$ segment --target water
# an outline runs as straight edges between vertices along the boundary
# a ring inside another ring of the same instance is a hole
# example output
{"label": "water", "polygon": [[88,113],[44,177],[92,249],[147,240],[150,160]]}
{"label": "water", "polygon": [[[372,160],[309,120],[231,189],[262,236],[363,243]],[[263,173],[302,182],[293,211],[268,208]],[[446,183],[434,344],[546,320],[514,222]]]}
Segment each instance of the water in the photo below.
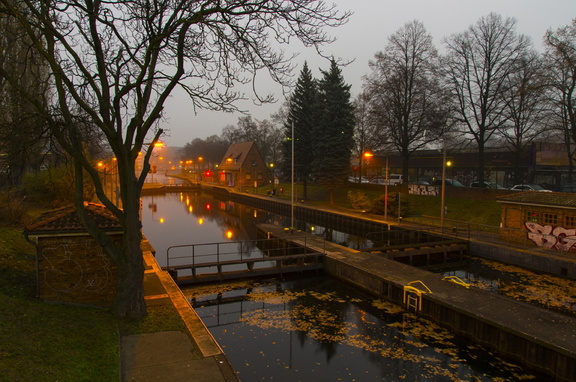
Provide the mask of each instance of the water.
{"label": "water", "polygon": [[[223,349],[242,380],[315,381],[320,380],[367,381],[507,381],[536,380],[534,375],[525,375],[520,367],[499,360],[485,349],[455,338],[448,332],[401,310],[396,306],[373,298],[328,277],[254,284],[245,282],[230,285],[217,285],[184,291],[188,297],[202,303],[220,299],[221,303],[196,308],[198,312]],[[255,225],[261,223],[288,225],[289,219],[235,203],[218,201],[210,195],[199,193],[184,193],[144,197],[142,216],[144,233],[157,251],[156,257],[161,266],[166,263],[166,249],[173,245],[255,239]]]}
{"label": "water", "polygon": [[364,294],[329,277],[317,277],[280,282],[244,282],[207,287],[188,288],[182,292],[197,305],[196,310],[224,350],[241,380],[248,381],[402,381],[510,381],[535,380],[535,376],[524,372],[521,367],[503,361],[481,347],[454,337],[450,332],[404,311],[397,306]]}

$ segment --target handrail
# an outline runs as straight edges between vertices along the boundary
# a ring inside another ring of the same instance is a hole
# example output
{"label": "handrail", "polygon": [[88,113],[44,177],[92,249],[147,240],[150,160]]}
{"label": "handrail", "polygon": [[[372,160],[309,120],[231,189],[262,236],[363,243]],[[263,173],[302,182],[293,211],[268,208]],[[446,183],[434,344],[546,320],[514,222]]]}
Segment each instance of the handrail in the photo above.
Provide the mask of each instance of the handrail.
{"label": "handrail", "polygon": [[[171,268],[171,263],[177,260],[188,259],[190,265],[195,266],[201,264],[214,262],[214,260],[202,262],[197,262],[203,258],[216,256],[216,262],[219,263],[229,258],[257,260],[257,259],[270,260],[274,260],[274,252],[283,253],[297,250],[306,253],[318,253],[317,250],[310,248],[308,241],[309,237],[304,236],[300,237],[292,237],[288,240],[281,238],[262,239],[238,241],[191,244],[169,246],[167,250],[166,265],[167,270]],[[180,256],[175,256],[171,254],[178,249],[190,248],[191,254]],[[229,246],[240,247],[238,250],[228,252],[226,251]],[[303,240],[304,244],[302,245],[294,243],[294,239]],[[324,243],[322,249],[325,254],[326,242],[322,239]],[[287,245],[287,243],[292,243],[292,245]],[[277,243],[282,245],[273,245]]]}
{"label": "handrail", "polygon": [[[449,222],[443,228],[434,224],[439,222],[439,218],[424,215],[416,217],[403,219],[405,224],[413,225],[439,234],[469,240],[473,239],[478,241],[497,244],[502,244],[518,248],[537,250],[545,252],[553,252],[560,255],[570,250],[572,241],[568,241],[565,235],[556,235],[549,233],[533,232],[523,229],[495,226],[477,223],[473,223],[451,219],[446,219],[445,222]],[[554,243],[559,245],[553,246]]]}

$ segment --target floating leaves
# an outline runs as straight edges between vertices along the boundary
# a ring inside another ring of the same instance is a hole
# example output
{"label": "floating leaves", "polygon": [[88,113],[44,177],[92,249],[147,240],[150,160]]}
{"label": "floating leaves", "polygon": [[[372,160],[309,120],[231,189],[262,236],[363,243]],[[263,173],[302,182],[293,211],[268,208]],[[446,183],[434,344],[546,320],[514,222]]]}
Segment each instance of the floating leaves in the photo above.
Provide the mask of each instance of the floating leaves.
{"label": "floating leaves", "polygon": [[[402,365],[401,369],[392,371],[398,380],[432,380],[455,381],[517,381],[535,378],[525,374],[520,367],[508,364],[479,346],[462,347],[451,332],[416,316],[389,302],[378,299],[351,297],[341,292],[319,288],[285,290],[278,284],[259,284],[254,282],[250,285],[239,283],[220,285],[215,289],[203,291],[209,296],[219,295],[224,300],[230,296],[240,297],[243,304],[235,308],[223,306],[217,310],[213,308],[211,315],[222,314],[216,321],[221,322],[228,327],[232,313],[236,322],[244,327],[244,335],[254,336],[250,341],[257,341],[258,336],[274,338],[273,332],[297,333],[299,340],[320,345],[319,349],[331,349],[349,347],[370,354],[369,358],[387,365]],[[253,356],[263,359],[267,368],[275,364],[284,369],[288,369],[285,361],[275,357],[270,360],[265,360],[269,354],[277,353],[276,347],[287,345],[282,341],[274,341],[259,346],[259,352]],[[504,374],[506,378],[484,375],[469,365],[486,362],[490,362],[490,374]],[[234,342],[242,341],[244,336],[232,331],[226,336],[234,336]],[[189,290],[184,293],[201,300],[206,297],[199,295],[197,288],[193,293]],[[347,380],[362,380],[361,375],[349,373]],[[316,368],[323,366],[316,362],[310,364],[309,372],[313,374]],[[246,364],[254,374],[254,360],[246,359]],[[297,370],[290,367],[290,372],[302,372],[301,367]]]}
{"label": "floating leaves", "polygon": [[[562,278],[546,274],[540,274],[518,267],[483,259],[479,259],[483,266],[497,271],[501,273],[502,277],[497,283],[497,288],[499,293],[518,300],[537,304],[544,307],[564,313],[576,314],[576,281]],[[493,289],[492,284],[479,280],[471,279],[470,283],[475,287],[487,290]]]}

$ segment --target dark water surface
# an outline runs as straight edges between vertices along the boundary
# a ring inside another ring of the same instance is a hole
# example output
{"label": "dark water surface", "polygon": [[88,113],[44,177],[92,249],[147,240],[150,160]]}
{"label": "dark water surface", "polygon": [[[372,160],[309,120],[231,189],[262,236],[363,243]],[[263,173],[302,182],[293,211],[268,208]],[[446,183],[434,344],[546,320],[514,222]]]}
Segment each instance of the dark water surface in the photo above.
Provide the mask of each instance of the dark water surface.
{"label": "dark water surface", "polygon": [[521,367],[505,362],[481,347],[454,337],[450,332],[382,300],[376,299],[330,277],[326,276],[302,278],[290,281],[244,282],[207,287],[188,288],[183,291],[193,302],[199,315],[222,347],[242,381],[499,381],[543,380],[524,372]]}
{"label": "dark water surface", "polygon": [[[253,282],[249,281],[184,289],[184,293],[197,304],[196,310],[224,350],[232,365],[243,381],[455,381],[546,381],[524,372],[519,366],[499,360],[495,355],[480,347],[453,337],[450,332],[404,311],[395,305],[376,299],[327,276],[315,276],[286,281]],[[255,225],[260,223],[289,224],[289,219],[230,202],[222,202],[207,194],[190,193],[143,197],[143,231],[157,252],[156,256],[160,265],[165,265],[167,248],[172,245],[246,240],[255,238]]]}

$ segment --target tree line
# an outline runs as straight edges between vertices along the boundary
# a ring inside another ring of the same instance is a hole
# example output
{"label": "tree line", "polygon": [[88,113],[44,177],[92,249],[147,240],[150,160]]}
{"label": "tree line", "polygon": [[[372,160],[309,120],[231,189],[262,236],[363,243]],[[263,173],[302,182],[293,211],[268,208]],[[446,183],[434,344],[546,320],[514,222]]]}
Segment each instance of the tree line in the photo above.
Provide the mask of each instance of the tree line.
{"label": "tree line", "polygon": [[316,80],[305,62],[288,101],[270,121],[252,121],[250,116],[240,118],[237,127],[229,126],[224,129],[221,141],[230,143],[255,139],[267,161],[277,163],[285,176],[290,173],[292,125],[294,129],[294,164],[297,180],[305,183],[310,180],[338,185],[348,177],[351,157],[360,158],[364,152],[398,152],[403,159],[403,175],[407,180],[411,157],[416,150],[446,145],[452,148],[473,148],[478,152],[479,164],[475,175],[482,185],[486,174],[484,155],[487,146],[507,147],[515,156],[514,183],[522,183],[521,158],[533,141],[541,139],[563,143],[569,163],[569,182],[573,177],[576,131],[575,99],[576,75],[576,19],[568,26],[548,31],[544,37],[544,53],[538,53],[528,37],[516,31],[516,20],[492,13],[481,18],[463,32],[450,35],[443,40],[444,53],[440,53],[423,24],[416,20],[407,23],[388,38],[388,42],[383,51],[377,52],[369,63],[369,73],[364,76],[362,90],[350,103],[350,87],[345,84],[341,71],[334,61],[320,80]]}
{"label": "tree line", "polygon": [[[243,98],[236,85],[249,83],[262,70],[286,88],[290,85],[291,59],[275,45],[297,40],[321,53],[332,40],[325,29],[342,25],[351,16],[320,0],[216,1],[126,0],[120,1],[0,0],[0,130],[0,175],[11,174],[9,186],[17,185],[23,168],[37,166],[38,157],[56,148],[71,164],[73,179],[69,184],[79,218],[89,233],[118,267],[117,295],[111,311],[118,317],[139,318],[147,314],[143,291],[142,237],[139,200],[155,144],[163,134],[164,104],[177,86],[187,93],[193,108],[238,112],[236,101]],[[347,175],[351,155],[359,154],[358,147],[375,150],[393,144],[409,153],[432,136],[454,139],[458,130],[481,146],[511,127],[512,120],[525,121],[524,97],[545,88],[543,112],[547,128],[561,128],[569,150],[576,134],[573,89],[575,74],[574,46],[576,24],[546,34],[547,52],[542,56],[536,55],[544,73],[542,81],[519,86],[521,62],[530,63],[526,39],[515,32],[515,21],[490,14],[462,33],[446,39],[448,55],[439,56],[431,49],[429,59],[418,55],[420,44],[403,46],[401,42],[427,40],[427,33],[410,36],[409,30],[419,28],[406,26],[393,36],[381,59],[376,55],[364,87],[366,107],[351,107],[349,90],[334,59],[318,81],[301,71],[301,93],[294,90],[280,124],[282,138],[274,150],[285,166],[288,156],[288,139],[309,156],[306,163],[297,163],[298,178],[326,184],[340,184]],[[122,243],[113,242],[84,209],[86,182],[92,182],[97,199],[119,220],[124,232]],[[101,175],[94,163],[93,150],[104,146],[117,161],[121,209],[104,191]],[[267,130],[266,124],[245,119],[245,131]],[[366,138],[374,141],[360,142],[359,126],[366,127]],[[135,171],[139,153],[143,156],[142,172]],[[513,106],[518,110],[517,117],[509,115]],[[309,95],[311,102],[298,98]],[[366,116],[359,115],[359,110],[367,110]],[[534,67],[526,65],[527,74]]]}

